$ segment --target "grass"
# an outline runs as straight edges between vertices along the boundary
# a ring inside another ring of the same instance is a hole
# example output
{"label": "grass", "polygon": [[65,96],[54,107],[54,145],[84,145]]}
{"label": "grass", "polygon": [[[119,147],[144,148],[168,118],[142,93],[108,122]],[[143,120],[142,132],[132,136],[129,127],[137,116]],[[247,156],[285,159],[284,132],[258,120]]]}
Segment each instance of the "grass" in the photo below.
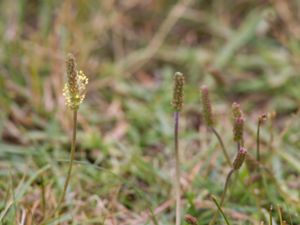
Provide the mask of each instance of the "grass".
{"label": "grass", "polygon": [[[221,208],[230,224],[257,224],[261,221],[268,225],[271,216],[273,225],[283,223],[300,224],[299,167],[299,116],[300,84],[298,76],[300,47],[297,43],[299,29],[297,11],[300,7],[296,1],[277,1],[257,3],[249,0],[228,3],[224,1],[159,1],[96,1],[34,1],[15,1],[1,0],[0,6],[0,63],[0,224],[18,224],[24,217],[28,224],[38,224],[42,219],[44,209],[39,177],[45,182],[46,214],[56,208],[62,191],[68,167],[72,118],[71,112],[66,109],[62,95],[65,73],[64,63],[67,52],[73,52],[81,68],[89,78],[88,93],[78,112],[78,133],[73,174],[76,179],[71,179],[59,220],[64,224],[159,224],[166,225],[175,223],[175,201],[173,189],[173,176],[175,170],[172,108],[170,102],[172,97],[173,73],[179,70],[186,76],[185,102],[180,119],[180,163],[182,186],[182,217],[188,213],[197,219],[199,225],[209,224],[216,208],[210,196],[215,195],[219,203],[226,177],[230,169],[222,153],[218,141],[207,129],[202,118],[199,87],[204,84],[210,89],[216,123],[215,128],[221,135],[231,160],[237,151],[232,136],[230,105],[235,101],[241,104],[246,115],[244,144],[251,156],[256,157],[257,118],[262,114],[276,111],[276,118],[264,122],[260,129],[259,149],[262,179],[256,182],[256,169],[244,165],[233,179],[227,195],[226,204]],[[272,204],[274,208],[270,216],[268,212]],[[224,220],[219,216],[219,224],[224,224]],[[268,167],[271,175],[263,167]]]}
{"label": "grass", "polygon": [[230,223],[227,218],[221,207],[221,205],[219,204],[214,196],[212,196],[212,199],[215,204],[222,215],[227,225],[230,225]]}

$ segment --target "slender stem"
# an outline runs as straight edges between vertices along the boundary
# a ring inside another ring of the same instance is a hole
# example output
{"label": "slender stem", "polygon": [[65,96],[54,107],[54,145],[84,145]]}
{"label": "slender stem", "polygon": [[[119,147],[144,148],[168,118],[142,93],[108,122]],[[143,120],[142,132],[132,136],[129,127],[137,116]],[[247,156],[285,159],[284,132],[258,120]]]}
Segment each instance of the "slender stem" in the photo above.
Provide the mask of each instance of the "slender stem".
{"label": "slender stem", "polygon": [[180,168],[179,149],[179,140],[178,135],[179,119],[180,115],[179,111],[176,111],[174,114],[174,129],[175,153],[175,157],[176,163],[175,161],[176,171],[175,189],[176,193],[176,225],[180,225],[181,219],[181,199],[180,180]]}
{"label": "slender stem", "polygon": [[272,211],[272,206],[269,211],[269,225],[273,225]]}
{"label": "slender stem", "polygon": [[64,186],[63,192],[58,206],[57,208],[58,212],[65,198],[66,193],[71,176],[72,171],[73,163],[75,157],[75,153],[76,137],[77,118],[77,110],[74,110],[73,113],[73,130],[72,137],[71,148],[70,159],[68,171],[67,176],[65,181]]}
{"label": "slender stem", "polygon": [[220,135],[216,130],[214,127],[210,127],[211,131],[214,133],[218,140],[220,144],[224,155],[229,166],[232,167],[232,164],[230,158],[226,149],[223,141]]}
{"label": "slender stem", "polygon": [[293,225],[291,214],[289,212],[289,215],[290,225]]}
{"label": "slender stem", "polygon": [[[228,188],[231,175],[236,171],[232,168],[229,172],[226,178],[224,189],[222,194],[220,204],[219,203],[220,207],[222,207],[223,203],[224,203],[227,191]],[[216,211],[213,216],[213,218],[210,222],[209,225],[214,225],[215,223],[215,219],[216,221],[218,211]]]}
{"label": "slender stem", "polygon": [[[240,148],[242,147],[240,146],[243,146],[240,141],[238,141],[236,146],[237,148],[237,153],[238,153]],[[238,173],[238,171],[237,171],[234,178],[233,177],[234,181],[232,182],[236,183],[239,178]]]}
{"label": "slender stem", "polygon": [[283,225],[283,222],[282,213],[279,205],[277,205],[277,208],[279,216],[280,225]]}
{"label": "slender stem", "polygon": [[149,208],[151,219],[153,220],[153,224],[155,225],[159,225],[157,219],[155,215],[155,213],[151,207]]}
{"label": "slender stem", "polygon": [[227,218],[221,207],[221,206],[217,201],[215,197],[213,195],[212,199],[220,212],[222,215],[227,225],[230,225],[230,223]]}
{"label": "slender stem", "polygon": [[46,194],[44,180],[42,180],[41,188],[42,202],[42,214],[44,219],[46,216]]}
{"label": "slender stem", "polygon": [[57,206],[53,212],[49,214],[48,213],[48,218],[45,217],[40,224],[43,225],[44,225],[47,219],[52,217],[53,216],[58,216],[59,213],[63,202],[65,198],[66,193],[71,176],[71,175],[73,164],[75,157],[76,138],[77,120],[77,110],[74,110],[73,113],[73,126],[71,144],[71,148],[69,166],[67,176],[64,185],[63,192]]}
{"label": "slender stem", "polygon": [[274,138],[274,134],[273,123],[273,119],[271,119],[270,122],[270,128],[269,126],[270,130],[269,133],[270,131],[270,138],[268,148],[269,150],[270,148],[271,152],[274,152],[273,146]]}
{"label": "slender stem", "polygon": [[231,175],[233,174],[235,170],[233,169],[231,169],[228,174],[226,180],[223,193],[221,199],[220,204],[221,208],[223,204],[225,199],[226,193],[227,192],[230,179]]}
{"label": "slender stem", "polygon": [[259,119],[258,123],[257,128],[256,145],[256,159],[259,163],[260,161],[260,131],[261,123]]}
{"label": "slender stem", "polygon": [[[259,118],[257,126],[256,146],[256,159],[259,165],[260,162],[260,131],[261,125],[261,121]],[[259,166],[258,166],[256,170],[259,175],[262,173],[259,171],[261,171]],[[261,183],[261,182],[259,182],[258,184],[260,187]],[[263,179],[263,181],[265,181],[264,179],[265,179],[262,175]],[[266,188],[266,193],[268,193],[267,189]]]}

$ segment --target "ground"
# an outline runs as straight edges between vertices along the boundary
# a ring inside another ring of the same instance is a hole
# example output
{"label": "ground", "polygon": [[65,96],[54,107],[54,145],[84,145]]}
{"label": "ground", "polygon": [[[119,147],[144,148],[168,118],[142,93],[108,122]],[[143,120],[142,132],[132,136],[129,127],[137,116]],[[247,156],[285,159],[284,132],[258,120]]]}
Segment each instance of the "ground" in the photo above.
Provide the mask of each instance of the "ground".
{"label": "ground", "polygon": [[[233,139],[231,106],[234,101],[239,103],[245,115],[244,140],[249,156],[256,158],[258,118],[265,113],[268,119],[261,124],[260,136],[261,166],[251,164],[249,159],[231,179],[225,202],[222,208],[230,224],[270,224],[269,210],[272,206],[273,224],[300,224],[300,166],[299,109],[300,95],[300,47],[299,2],[279,0],[251,1],[150,0],[146,1],[131,0],[71,1],[1,0],[0,5],[0,158],[0,224],[59,224],[105,224],[110,225],[175,224],[175,195],[174,188],[175,166],[173,109],[171,105],[174,73],[180,70],[185,76],[184,105],[180,115],[179,139],[182,199],[182,216],[189,214],[196,218],[200,225],[208,224],[217,208],[210,196],[220,201],[227,173],[230,169],[223,155],[219,142],[203,120],[200,89],[201,85],[207,85],[210,92],[216,130],[220,133],[233,161],[236,153],[236,144]],[[66,176],[69,158],[72,128],[72,112],[66,107],[62,91],[66,78],[65,61],[68,53],[73,53],[76,58],[78,68],[83,71],[89,79],[85,101],[79,107],[75,164],[63,207],[58,217],[51,216],[58,203]],[[224,218],[220,215],[216,224],[225,224]]]}

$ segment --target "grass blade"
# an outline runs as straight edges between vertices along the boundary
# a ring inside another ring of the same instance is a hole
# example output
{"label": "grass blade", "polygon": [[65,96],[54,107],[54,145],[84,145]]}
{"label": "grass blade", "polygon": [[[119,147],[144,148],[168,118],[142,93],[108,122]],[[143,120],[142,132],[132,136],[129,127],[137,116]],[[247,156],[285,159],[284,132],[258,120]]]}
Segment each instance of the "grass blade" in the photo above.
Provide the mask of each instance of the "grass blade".
{"label": "grass blade", "polygon": [[227,225],[231,225],[226,216],[221,207],[214,196],[211,197],[213,201],[217,207],[219,211],[223,217]]}

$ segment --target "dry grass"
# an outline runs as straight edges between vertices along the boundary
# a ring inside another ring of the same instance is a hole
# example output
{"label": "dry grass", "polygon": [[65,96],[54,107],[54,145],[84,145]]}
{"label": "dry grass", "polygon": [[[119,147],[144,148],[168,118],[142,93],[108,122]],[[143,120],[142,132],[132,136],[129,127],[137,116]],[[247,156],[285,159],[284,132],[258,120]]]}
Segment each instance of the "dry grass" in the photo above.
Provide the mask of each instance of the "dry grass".
{"label": "dry grass", "polygon": [[299,215],[300,209],[299,126],[298,111],[300,96],[300,82],[298,77],[300,48],[298,42],[300,34],[299,12],[300,4],[296,1],[275,0],[258,2],[247,0],[231,2],[223,1],[168,0],[140,1],[135,0],[113,1],[108,0],[98,1],[67,0],[63,1],[1,0],[0,5],[0,132],[0,224],[38,224],[44,217],[42,190],[39,180],[42,176],[45,183],[46,215],[57,206],[66,174],[72,122],[71,112],[66,109],[62,95],[65,73],[64,63],[67,52],[73,52],[90,81],[87,96],[78,113],[78,135],[76,161],[71,182],[61,216],[61,224],[96,224],[127,225],[153,224],[156,219],[162,225],[174,224],[175,202],[172,180],[175,173],[174,164],[172,110],[170,103],[172,96],[172,75],[179,70],[186,75],[185,104],[181,116],[181,135],[180,146],[182,201],[183,214],[191,214],[202,224],[208,224],[216,208],[209,195],[221,196],[226,175],[229,169],[217,141],[205,127],[201,115],[199,88],[202,84],[207,84],[212,92],[217,129],[221,134],[231,157],[235,155],[236,148],[233,140],[230,107],[233,101],[240,102],[247,116],[245,127],[245,143],[250,155],[255,156],[257,119],[261,114],[276,111],[277,116],[260,127],[260,162],[270,172],[264,172],[263,178],[256,181],[248,167],[243,166],[234,180],[223,210],[231,224],[257,224],[262,220],[268,225],[270,204],[281,209],[273,211],[273,224],[280,224],[280,218],[290,224],[300,224]]}

